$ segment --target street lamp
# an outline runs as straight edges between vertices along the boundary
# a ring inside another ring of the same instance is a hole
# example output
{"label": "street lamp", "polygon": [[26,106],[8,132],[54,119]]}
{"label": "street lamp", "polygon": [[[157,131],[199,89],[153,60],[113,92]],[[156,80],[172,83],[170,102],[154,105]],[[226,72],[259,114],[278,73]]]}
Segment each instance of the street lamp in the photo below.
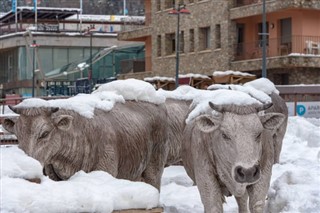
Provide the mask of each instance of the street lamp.
{"label": "street lamp", "polygon": [[265,0],[263,0],[262,9],[263,10],[262,13],[263,13],[262,16],[262,77],[267,78],[266,61],[266,38],[268,34],[267,32],[266,25],[266,9]]}
{"label": "street lamp", "polygon": [[95,30],[95,26],[93,25],[89,25],[91,26],[87,28],[87,33],[85,34],[89,34],[90,38],[90,58],[89,67],[88,76],[88,80],[91,80],[93,68],[92,70],[92,42],[93,34],[93,30]]}
{"label": "street lamp", "polygon": [[179,85],[179,61],[180,47],[180,43],[179,39],[180,35],[180,14],[190,14],[190,11],[186,9],[186,5],[181,3],[179,3],[178,6],[169,11],[169,15],[177,15],[177,22],[176,39],[176,68],[175,85],[176,89]]}
{"label": "street lamp", "polygon": [[37,46],[36,40],[33,40],[33,42],[30,46],[33,50],[33,66],[32,70],[33,68],[32,73],[32,97],[36,96],[35,95],[35,49],[38,45]]}

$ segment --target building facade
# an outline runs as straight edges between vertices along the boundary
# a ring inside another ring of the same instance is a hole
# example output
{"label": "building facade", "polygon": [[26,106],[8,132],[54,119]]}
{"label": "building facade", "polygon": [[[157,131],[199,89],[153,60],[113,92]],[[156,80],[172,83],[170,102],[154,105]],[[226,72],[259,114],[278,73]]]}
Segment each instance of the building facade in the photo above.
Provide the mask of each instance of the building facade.
{"label": "building facade", "polygon": [[[113,54],[113,57],[103,58],[96,54],[104,54],[104,49],[115,46],[120,47],[135,44],[137,42],[119,41],[117,38],[117,31],[123,26],[125,21],[121,21],[119,16],[87,16],[80,20],[79,17],[79,9],[71,8],[53,8],[39,7],[37,11],[37,19],[35,19],[35,13],[32,7],[18,7],[15,20],[15,13],[9,12],[0,17],[0,98],[8,94],[18,94],[25,97],[47,95],[45,88],[47,82],[55,82],[59,81],[70,82],[82,78],[87,78],[93,83],[114,76],[121,71],[122,66],[128,69],[129,58],[141,58],[141,47],[136,51],[131,46],[130,51],[126,50],[120,50]],[[49,75],[62,70],[69,70],[65,68],[71,65],[75,65],[76,68],[69,73],[64,71],[65,75]],[[82,69],[78,68],[75,63],[79,64],[84,63],[91,65]],[[123,65],[119,64],[124,60]]]}
{"label": "building facade", "polygon": [[[180,14],[180,32],[179,36],[180,52],[180,74],[193,73],[212,75],[213,71],[224,71],[229,70],[249,72],[260,77],[262,72],[262,10],[263,0],[193,0],[175,1],[169,0],[159,1],[145,0],[145,13],[146,17],[145,26],[124,31],[118,35],[118,40],[129,41],[145,41],[146,55],[146,71],[141,73],[127,74],[121,78],[135,77],[140,78],[158,75],[171,77],[175,76],[176,60],[176,48],[177,16],[172,16],[168,13],[179,4],[183,4],[190,11],[189,15]],[[265,0],[267,33],[266,46],[267,77],[276,84],[320,84],[320,1],[314,0]]]}

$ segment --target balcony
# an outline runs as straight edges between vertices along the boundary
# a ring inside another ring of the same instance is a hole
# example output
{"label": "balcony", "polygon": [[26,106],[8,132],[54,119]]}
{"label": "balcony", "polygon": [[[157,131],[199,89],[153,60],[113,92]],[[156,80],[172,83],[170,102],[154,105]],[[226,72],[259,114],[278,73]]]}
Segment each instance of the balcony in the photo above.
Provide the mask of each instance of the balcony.
{"label": "balcony", "polygon": [[[320,57],[320,37],[312,36],[293,36],[289,37],[283,37],[272,39],[267,40],[267,57],[275,57],[286,56],[290,55],[301,56]],[[241,60],[262,59],[262,41],[254,41],[256,42],[241,43],[234,45],[234,60],[237,61]]]}
{"label": "balcony", "polygon": [[135,40],[141,38],[146,37],[151,35],[151,13],[146,13],[145,16],[144,21],[136,22],[131,22],[130,19],[124,21],[124,24],[122,25],[120,33],[118,35],[118,40]]}
{"label": "balcony", "polygon": [[262,3],[262,0],[234,0],[234,3],[235,7],[239,7],[253,4]]}

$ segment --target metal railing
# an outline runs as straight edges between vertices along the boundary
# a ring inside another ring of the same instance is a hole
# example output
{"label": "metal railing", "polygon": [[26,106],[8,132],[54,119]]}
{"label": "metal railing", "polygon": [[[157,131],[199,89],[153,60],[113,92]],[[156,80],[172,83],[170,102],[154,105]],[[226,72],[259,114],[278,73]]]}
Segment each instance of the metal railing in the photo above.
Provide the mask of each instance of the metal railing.
{"label": "metal railing", "polygon": [[[263,0],[234,0],[234,7],[239,7],[249,5],[260,3],[262,3]],[[265,0],[268,1],[270,0]]]}
{"label": "metal railing", "polygon": [[[281,37],[267,40],[267,57],[271,57],[282,56],[292,54],[302,55],[319,56],[320,58],[320,36],[290,36],[288,37]],[[261,58],[262,56],[262,41],[260,40],[244,43],[239,43],[234,45],[234,60],[245,60]]]}

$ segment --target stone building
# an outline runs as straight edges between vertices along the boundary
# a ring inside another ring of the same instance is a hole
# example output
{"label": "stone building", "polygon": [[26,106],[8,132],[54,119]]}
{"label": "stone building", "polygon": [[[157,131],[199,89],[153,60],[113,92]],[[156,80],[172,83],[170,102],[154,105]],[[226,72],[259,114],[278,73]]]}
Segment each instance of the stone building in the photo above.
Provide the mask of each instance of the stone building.
{"label": "stone building", "polygon": [[[129,41],[144,41],[146,50],[145,72],[127,74],[119,77],[124,78],[134,77],[139,78],[161,75],[171,77],[175,76],[176,62],[176,48],[177,16],[168,15],[170,11],[182,4],[190,11],[190,15],[180,14],[180,32],[179,36],[180,52],[180,74],[195,73],[210,75],[215,71],[224,71],[229,70],[250,72],[260,78],[262,71],[262,14],[263,0],[186,0],[182,1],[166,0],[162,1],[144,0],[146,21],[144,26],[121,32],[118,36],[118,40]],[[266,10],[266,25],[267,29],[266,48],[267,77],[276,84],[282,85],[289,84],[320,84],[320,0],[265,0]]]}

